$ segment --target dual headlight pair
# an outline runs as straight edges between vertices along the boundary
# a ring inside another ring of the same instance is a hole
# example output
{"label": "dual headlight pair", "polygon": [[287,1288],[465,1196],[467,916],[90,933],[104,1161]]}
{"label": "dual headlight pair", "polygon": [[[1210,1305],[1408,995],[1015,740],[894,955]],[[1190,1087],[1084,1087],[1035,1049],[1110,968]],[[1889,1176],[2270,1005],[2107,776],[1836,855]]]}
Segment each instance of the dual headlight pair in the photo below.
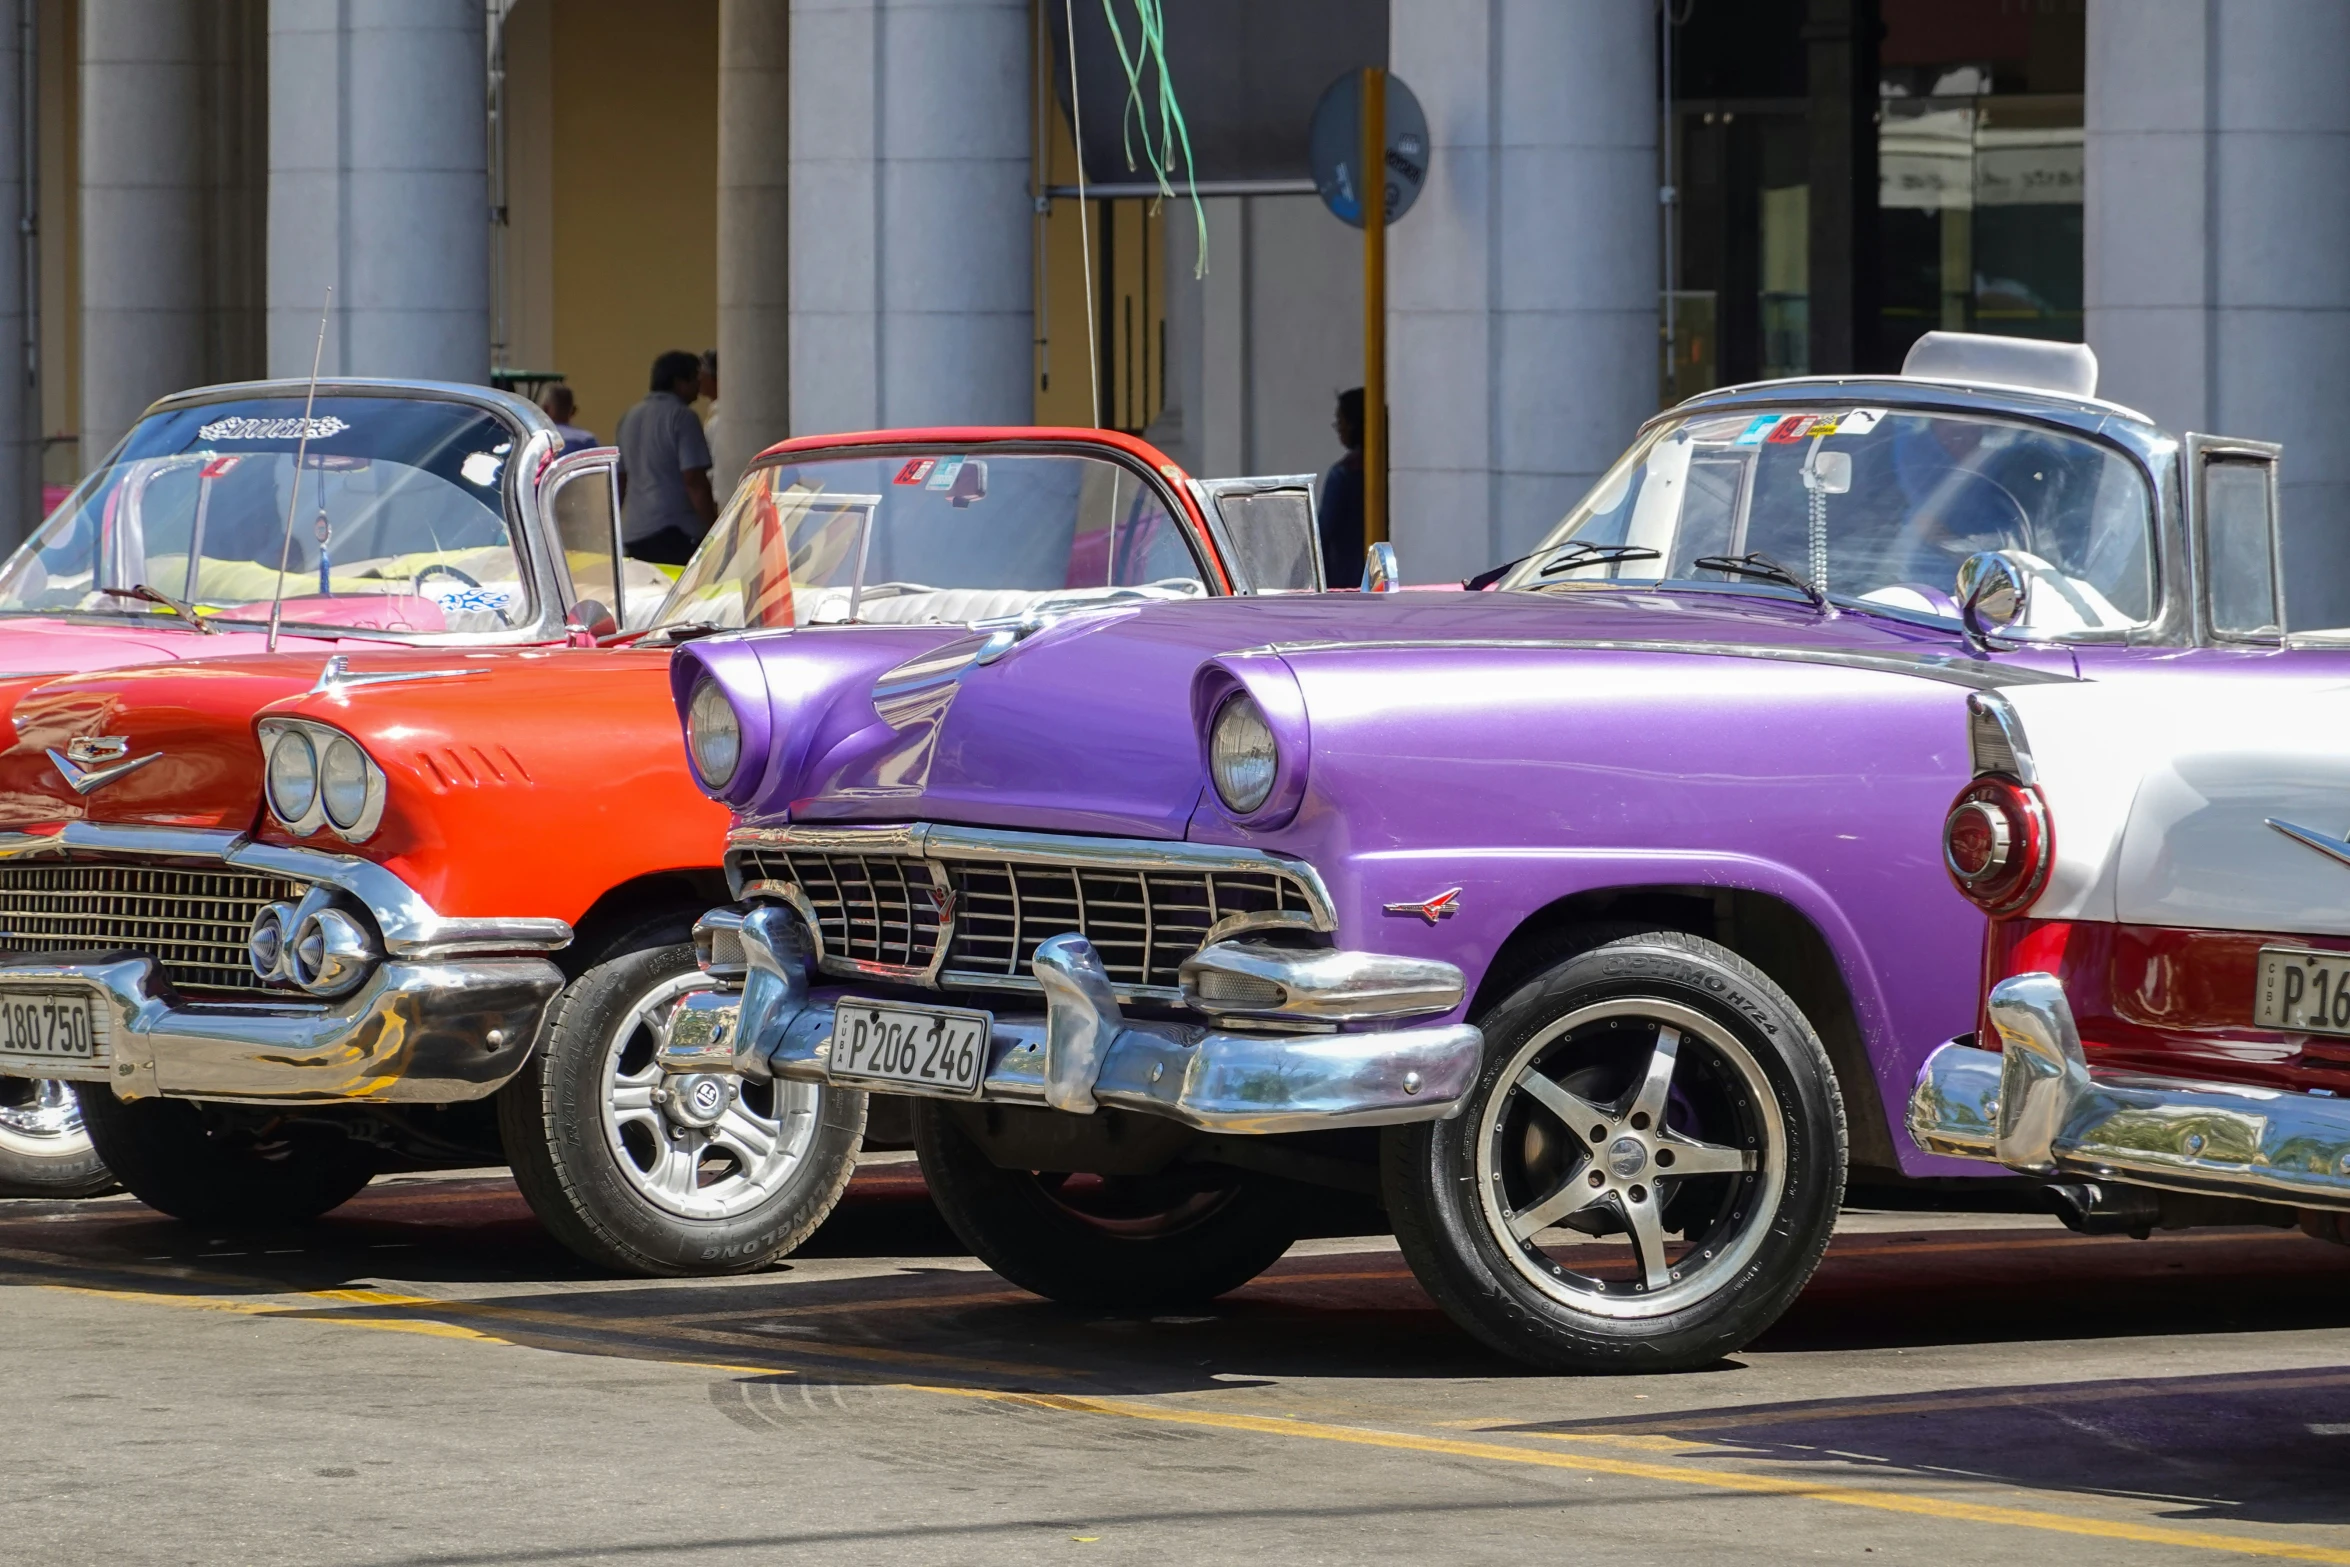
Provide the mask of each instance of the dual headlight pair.
{"label": "dual headlight pair", "polygon": [[[1273,793],[1279,761],[1277,741],[1262,710],[1251,696],[1236,690],[1221,703],[1212,722],[1209,748],[1211,778],[1221,801],[1234,815],[1247,816],[1262,808]],[[704,677],[697,685],[688,706],[686,730],[689,749],[702,785],[713,792],[723,792],[736,776],[742,758],[742,729],[737,713],[716,680]]]}
{"label": "dual headlight pair", "polygon": [[266,799],[272,815],[291,832],[305,836],[327,827],[344,840],[357,843],[372,835],[380,823],[385,804],[385,774],[352,737],[327,725],[300,719],[264,719],[258,729],[265,760]]}

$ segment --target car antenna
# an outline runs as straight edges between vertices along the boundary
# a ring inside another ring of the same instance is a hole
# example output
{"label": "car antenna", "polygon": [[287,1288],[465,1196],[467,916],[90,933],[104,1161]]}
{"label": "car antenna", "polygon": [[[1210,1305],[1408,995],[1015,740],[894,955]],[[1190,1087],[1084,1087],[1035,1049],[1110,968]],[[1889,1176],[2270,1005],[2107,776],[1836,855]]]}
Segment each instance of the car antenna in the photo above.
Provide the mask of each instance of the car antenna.
{"label": "car antenna", "polygon": [[323,350],[323,342],[331,306],[332,288],[330,283],[323,304],[314,351],[313,363],[298,440],[295,466],[290,487],[288,508],[267,634],[266,651],[275,653],[279,642],[284,587],[296,514],[298,510],[300,478],[304,466]]}

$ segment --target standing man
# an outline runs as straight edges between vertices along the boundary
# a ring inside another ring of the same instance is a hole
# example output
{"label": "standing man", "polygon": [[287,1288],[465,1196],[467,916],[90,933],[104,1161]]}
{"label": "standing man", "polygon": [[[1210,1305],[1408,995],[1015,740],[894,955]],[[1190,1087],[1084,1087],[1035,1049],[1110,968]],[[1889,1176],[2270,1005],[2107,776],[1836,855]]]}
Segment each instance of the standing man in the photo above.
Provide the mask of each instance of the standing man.
{"label": "standing man", "polygon": [[[702,417],[705,441],[714,453],[720,443],[720,393],[717,350],[713,347],[702,354],[700,361],[699,393],[706,410]],[[712,465],[713,492],[724,489],[730,494],[738,474],[720,472]]]}
{"label": "standing man", "polygon": [[1364,529],[1364,391],[1359,387],[1343,391],[1338,397],[1333,427],[1344,452],[1323,477],[1317,511],[1326,587],[1352,586],[1361,570],[1366,548]]}
{"label": "standing man", "polygon": [[622,416],[617,437],[624,551],[629,557],[661,565],[683,566],[718,513],[710,480],[712,459],[701,423],[691,408],[700,391],[700,357],[686,350],[663,352],[653,363],[648,396]]}
{"label": "standing man", "polygon": [[566,383],[558,382],[550,386],[543,395],[540,405],[564,440],[563,454],[594,447],[597,443],[594,433],[577,424],[577,406],[574,392]]}

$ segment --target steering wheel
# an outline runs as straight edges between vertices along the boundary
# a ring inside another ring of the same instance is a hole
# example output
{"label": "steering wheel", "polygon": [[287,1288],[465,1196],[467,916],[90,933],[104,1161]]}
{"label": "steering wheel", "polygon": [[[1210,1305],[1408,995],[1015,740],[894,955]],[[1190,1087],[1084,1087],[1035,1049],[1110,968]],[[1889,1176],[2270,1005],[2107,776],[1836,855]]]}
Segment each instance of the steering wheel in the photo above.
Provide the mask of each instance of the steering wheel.
{"label": "steering wheel", "polygon": [[[420,569],[412,580],[412,591],[416,597],[429,599],[424,586],[427,580],[437,575],[443,575],[454,579],[464,587],[476,590],[482,589],[482,582],[460,569],[442,562],[434,562]],[[484,602],[471,607],[485,608],[495,615],[500,627],[512,627],[513,621],[501,604]]]}

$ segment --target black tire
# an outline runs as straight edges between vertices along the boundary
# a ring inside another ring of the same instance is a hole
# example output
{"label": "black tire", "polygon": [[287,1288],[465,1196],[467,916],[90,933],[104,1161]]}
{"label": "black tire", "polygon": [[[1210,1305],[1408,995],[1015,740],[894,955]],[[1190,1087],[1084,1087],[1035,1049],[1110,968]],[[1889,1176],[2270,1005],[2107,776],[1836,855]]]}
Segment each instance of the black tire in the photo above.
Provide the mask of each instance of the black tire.
{"label": "black tire", "polygon": [[[1452,1120],[1389,1129],[1382,1141],[1382,1181],[1400,1245],[1420,1282],[1458,1324],[1498,1351],[1544,1369],[1619,1373],[1695,1369],[1741,1348],[1775,1321],[1809,1280],[1828,1242],[1843,1193],[1847,1135],[1832,1066],[1811,1024],[1772,980],[1724,946],[1683,934],[1598,929],[1485,1015],[1486,1063],[1464,1110]],[[1567,1130],[1570,1114],[1595,1124]]]}
{"label": "black tire", "polygon": [[77,1084],[84,1122],[96,1151],[121,1184],[147,1205],[179,1219],[219,1227],[268,1227],[307,1221],[338,1207],[365,1187],[377,1171],[373,1151],[327,1126],[301,1122],[262,1134],[225,1122],[195,1102],[164,1098],[118,1099],[106,1084]]}
{"label": "black tire", "polygon": [[0,1197],[67,1199],[94,1195],[112,1189],[117,1183],[90,1141],[70,1084],[0,1076]]}
{"label": "black tire", "polygon": [[1260,1176],[1198,1167],[1153,1177],[1061,1177],[998,1167],[956,1121],[953,1109],[935,1100],[912,1101],[915,1148],[933,1201],[959,1239],[984,1263],[1021,1288],[1070,1305],[1107,1311],[1143,1311],[1209,1300],[1250,1281],[1279,1259],[1301,1233],[1298,1206],[1286,1185]]}
{"label": "black tire", "polygon": [[[560,994],[536,1052],[497,1096],[499,1127],[516,1182],[542,1223],[564,1245],[599,1268],[652,1277],[737,1273],[758,1269],[803,1243],[832,1211],[853,1175],[865,1116],[864,1094],[813,1085],[725,1080],[729,1117],[744,1109],[761,1125],[773,1111],[790,1130],[773,1162],[757,1168],[719,1138],[674,1125],[659,1110],[630,1122],[615,1118],[613,1068],[643,1078],[651,1050],[649,1031],[631,1024],[627,1038],[616,1037],[638,1008],[692,988],[699,977],[691,945],[666,944],[621,951],[585,971]],[[690,1189],[653,1196],[651,1170],[691,1152]]]}

